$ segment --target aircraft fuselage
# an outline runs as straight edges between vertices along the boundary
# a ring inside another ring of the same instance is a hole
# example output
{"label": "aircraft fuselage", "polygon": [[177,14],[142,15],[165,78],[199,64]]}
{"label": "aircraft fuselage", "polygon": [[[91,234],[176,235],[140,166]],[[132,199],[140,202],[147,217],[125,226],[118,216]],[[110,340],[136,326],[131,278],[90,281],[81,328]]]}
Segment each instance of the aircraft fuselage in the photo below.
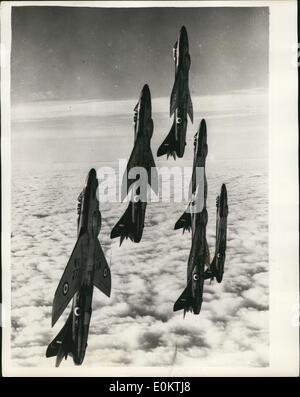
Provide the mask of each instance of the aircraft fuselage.
{"label": "aircraft fuselage", "polygon": [[[150,91],[148,85],[144,85],[140,95],[139,100],[134,110],[134,147],[133,152],[135,152],[135,156],[134,163],[136,167],[143,167],[146,172],[147,160],[151,151],[150,143],[153,132],[153,126]],[[132,191],[130,199],[131,201],[129,211],[129,215],[131,219],[131,224],[136,225],[133,229],[128,231],[128,237],[135,242],[140,242],[143,233],[145,214],[147,203],[145,200],[141,200],[140,197],[145,198],[147,194],[147,187],[149,180],[141,186],[144,191],[142,193],[140,187]],[[134,186],[134,179],[127,188],[127,192],[132,184]],[[127,168],[127,174],[131,170]],[[147,178],[149,179],[149,174],[147,174]],[[128,163],[130,165],[130,159]]]}
{"label": "aircraft fuselage", "polygon": [[123,176],[122,183],[121,199],[122,201],[129,195],[129,204],[123,215],[113,228],[111,232],[111,238],[120,237],[120,246],[125,239],[129,238],[135,242],[140,242],[143,232],[146,207],[148,199],[148,184],[152,189],[157,190],[157,173],[154,160],[151,149],[151,140],[153,133],[153,124],[152,115],[151,96],[149,87],[146,83],[142,89],[138,102],[134,109],[134,146],[129,159]]}
{"label": "aircraft fuselage", "polygon": [[81,270],[81,286],[78,292],[75,293],[72,305],[72,337],[74,345],[73,356],[73,360],[76,365],[80,365],[83,361],[86,349],[89,330],[89,326],[92,312],[92,301],[94,285],[93,285],[96,250],[96,240],[101,228],[101,218],[97,196],[98,183],[95,170],[92,169],[89,174],[86,186],[81,196],[81,209],[79,214],[78,229],[78,236],[86,232],[88,243],[86,247],[82,245]]}
{"label": "aircraft fuselage", "polygon": [[206,256],[206,234],[207,214],[207,210],[203,209],[201,213],[196,215],[197,222],[193,234],[192,241],[192,245],[190,253],[188,262],[187,275],[187,279],[190,280],[191,278],[191,293],[193,304],[192,310],[195,314],[199,314],[201,308],[203,291],[204,281],[204,276]]}
{"label": "aircraft fuselage", "polygon": [[225,185],[223,184],[221,189],[221,193],[218,198],[217,207],[217,212],[216,235],[216,250],[214,259],[212,263],[212,268],[215,273],[215,277],[219,283],[222,281],[224,270],[224,266],[226,254],[227,229],[228,204],[227,194],[227,190]]}
{"label": "aircraft fuselage", "polygon": [[[142,89],[138,103],[134,111],[134,122],[135,144],[139,145],[139,153],[140,159],[139,163],[143,163],[143,159],[147,159],[151,150],[150,142],[153,134],[153,128],[152,111],[150,91],[148,85],[144,85],[143,89]],[[134,242],[140,242],[143,233],[145,214],[147,202],[139,200],[134,194],[131,198],[132,203],[131,210],[131,222],[136,225],[135,229],[130,236]],[[141,194],[140,190],[138,190],[137,194]]]}
{"label": "aircraft fuselage", "polygon": [[[192,245],[188,262],[187,276],[187,280],[192,280],[191,285],[193,301],[193,311],[195,314],[199,314],[201,308],[203,291],[205,264],[207,259],[207,252],[206,229],[208,218],[206,207],[207,193],[207,181],[205,171],[205,165],[207,153],[207,137],[206,124],[203,119],[195,137],[194,159],[193,163],[192,186],[192,195],[193,199],[191,203],[192,208],[195,207],[196,212],[191,212]],[[197,166],[198,168],[198,172],[202,169],[203,173],[201,174],[202,178],[197,181],[196,174]]]}
{"label": "aircraft fuselage", "polygon": [[187,32],[184,26],[182,27],[180,33],[174,52],[175,70],[175,79],[177,75],[178,80],[177,91],[176,95],[178,96],[178,105],[175,110],[174,114],[175,132],[175,145],[177,156],[181,158],[183,155],[185,150],[186,140],[187,120],[189,96],[189,73],[190,65],[189,46]]}

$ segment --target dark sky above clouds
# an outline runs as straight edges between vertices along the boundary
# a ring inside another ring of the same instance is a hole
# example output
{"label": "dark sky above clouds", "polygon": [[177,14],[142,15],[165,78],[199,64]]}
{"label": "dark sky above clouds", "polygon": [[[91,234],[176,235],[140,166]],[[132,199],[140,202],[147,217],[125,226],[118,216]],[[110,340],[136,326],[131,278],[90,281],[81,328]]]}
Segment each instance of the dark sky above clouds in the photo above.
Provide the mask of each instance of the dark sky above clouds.
{"label": "dark sky above clouds", "polygon": [[172,48],[176,40],[181,26],[185,24],[189,36],[191,60],[190,87],[193,95],[206,95],[224,93],[236,90],[261,87],[266,88],[268,83],[268,8],[135,8],[131,9],[66,7],[14,7],[12,13],[12,50],[11,59],[12,99],[14,103],[46,99],[94,99],[113,100],[137,98],[143,83],[148,82],[153,97],[170,96],[174,78],[174,67],[172,55]]}

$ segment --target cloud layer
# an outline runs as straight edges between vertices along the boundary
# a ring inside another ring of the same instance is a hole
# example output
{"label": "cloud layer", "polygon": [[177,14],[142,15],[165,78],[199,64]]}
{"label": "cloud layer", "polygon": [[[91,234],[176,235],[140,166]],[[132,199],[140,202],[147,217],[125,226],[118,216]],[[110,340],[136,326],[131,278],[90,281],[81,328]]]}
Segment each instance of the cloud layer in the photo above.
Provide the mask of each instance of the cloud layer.
{"label": "cloud layer", "polygon": [[[138,244],[127,241],[119,248],[119,242],[108,239],[111,229],[127,207],[125,203],[101,204],[102,220],[102,229],[99,237],[112,271],[112,292],[110,300],[98,291],[94,292],[93,311],[84,366],[156,366],[191,365],[195,367],[210,366],[268,366],[268,209],[266,164],[257,161],[239,162],[226,161],[222,164],[214,161],[207,167],[208,187],[207,205],[209,218],[207,236],[212,257],[214,252],[215,232],[215,199],[222,183],[226,182],[229,198],[228,245],[223,284],[205,282],[204,299],[200,316],[195,316],[189,313],[184,320],[181,312],[173,313],[173,305],[185,286],[186,268],[192,236],[173,230],[174,224],[185,208],[185,203],[148,203],[145,225],[142,241]],[[69,310],[51,330],[51,309],[54,293],[76,240],[76,200],[84,181],[88,165],[82,164],[64,166],[58,164],[54,167],[31,170],[24,168],[13,172],[12,187],[12,356],[14,366],[35,367],[53,367],[54,360],[45,358],[46,347],[63,325]],[[73,366],[72,359],[67,359],[62,365]]]}

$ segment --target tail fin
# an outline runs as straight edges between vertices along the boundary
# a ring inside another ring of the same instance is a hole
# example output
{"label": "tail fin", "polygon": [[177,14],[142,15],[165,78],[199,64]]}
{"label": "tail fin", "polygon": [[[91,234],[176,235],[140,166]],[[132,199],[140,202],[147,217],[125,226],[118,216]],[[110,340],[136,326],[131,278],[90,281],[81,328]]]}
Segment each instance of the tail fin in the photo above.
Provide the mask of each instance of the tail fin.
{"label": "tail fin", "polygon": [[191,291],[192,284],[191,286],[192,281],[190,280],[183,292],[175,303],[173,307],[173,311],[185,310],[184,311],[184,317],[187,311],[193,311],[193,299]]}
{"label": "tail fin", "polygon": [[175,160],[176,158],[176,147],[175,128],[175,121],[174,119],[173,124],[169,133],[159,148],[157,152],[157,156],[159,157],[163,155],[167,154],[167,159],[171,154]]}
{"label": "tail fin", "polygon": [[[135,144],[122,179],[121,196],[122,202],[126,197],[131,189],[132,185],[137,181],[137,176],[140,175],[138,171],[136,176],[135,173],[131,174],[133,169],[140,167],[147,171],[148,183],[143,187],[147,188],[148,184],[157,195],[158,191],[158,178],[157,171],[155,163],[152,152],[150,146],[146,157],[145,157],[140,150],[140,145],[137,141]],[[143,192],[146,196],[147,190]]]}
{"label": "tail fin", "polygon": [[68,354],[73,354],[74,346],[72,335],[72,310],[64,326],[59,333],[55,338],[48,346],[46,353],[47,358],[56,356],[56,367],[58,367],[64,357],[67,358]]}
{"label": "tail fin", "polygon": [[120,237],[120,247],[125,238],[130,238],[133,242],[138,242],[141,240],[144,224],[143,218],[145,213],[146,203],[142,203],[141,200],[134,204],[131,200],[125,212],[121,218],[117,223],[112,230],[110,235],[111,239],[118,237]]}

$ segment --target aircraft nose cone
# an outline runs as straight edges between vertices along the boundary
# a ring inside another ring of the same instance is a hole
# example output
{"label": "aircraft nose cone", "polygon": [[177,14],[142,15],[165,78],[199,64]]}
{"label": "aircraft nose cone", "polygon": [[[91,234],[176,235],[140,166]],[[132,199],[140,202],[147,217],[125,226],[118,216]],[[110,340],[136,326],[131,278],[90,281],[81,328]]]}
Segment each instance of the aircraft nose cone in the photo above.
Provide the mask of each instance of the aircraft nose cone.
{"label": "aircraft nose cone", "polygon": [[180,33],[183,34],[187,34],[187,31],[184,25],[181,27]]}
{"label": "aircraft nose cone", "polygon": [[97,175],[96,172],[96,171],[93,167],[89,172],[89,179],[95,179]]}
{"label": "aircraft nose cone", "polygon": [[143,87],[142,92],[142,96],[149,98],[150,98],[150,90],[148,84],[145,84]]}
{"label": "aircraft nose cone", "polygon": [[73,360],[73,361],[75,365],[81,365],[83,362],[85,354],[85,352],[82,353],[81,351],[81,354],[78,356],[74,355]]}
{"label": "aircraft nose cone", "polygon": [[143,87],[140,98],[140,102],[143,109],[150,107],[151,110],[151,97],[150,90],[148,84],[145,84]]}
{"label": "aircraft nose cone", "polygon": [[195,136],[195,144],[197,148],[197,156],[203,156],[204,159],[207,155],[207,134],[206,123],[204,119],[202,119],[200,123],[199,127]]}
{"label": "aircraft nose cone", "polygon": [[95,169],[93,167],[89,172],[87,177],[86,184],[87,186],[91,186],[94,185],[94,181],[98,180],[97,179],[97,174]]}
{"label": "aircraft nose cone", "polygon": [[200,125],[200,131],[204,133],[205,131],[206,133],[206,123],[205,119],[202,119]]}
{"label": "aircraft nose cone", "polygon": [[225,184],[222,184],[221,190],[220,201],[220,215],[223,216],[227,216],[228,214],[228,207],[227,190]]}
{"label": "aircraft nose cone", "polygon": [[187,31],[185,27],[186,26],[182,26],[180,30],[180,36],[181,40],[182,40],[187,43],[188,39]]}
{"label": "aircraft nose cone", "polygon": [[221,195],[223,199],[223,200],[227,200],[227,192],[226,185],[224,184],[222,184],[221,191]]}
{"label": "aircraft nose cone", "polygon": [[203,145],[204,144],[206,144],[207,140],[207,128],[205,119],[202,119],[200,125],[200,133]]}

